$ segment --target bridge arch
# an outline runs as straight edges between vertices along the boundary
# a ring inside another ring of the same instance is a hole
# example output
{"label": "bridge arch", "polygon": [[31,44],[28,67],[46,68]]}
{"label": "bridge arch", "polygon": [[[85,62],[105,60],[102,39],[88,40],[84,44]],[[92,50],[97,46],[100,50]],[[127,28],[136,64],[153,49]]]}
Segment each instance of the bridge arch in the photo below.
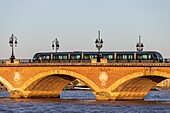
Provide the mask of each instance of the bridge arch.
{"label": "bridge arch", "polygon": [[9,92],[15,89],[14,88],[5,78],[4,78],[0,76],[0,82],[6,87]]}
{"label": "bridge arch", "polygon": [[146,96],[152,87],[159,83],[160,82],[168,78],[170,78],[170,73],[159,71],[152,71],[152,73],[148,72],[136,72],[128,75],[118,80],[109,87],[108,89],[111,94],[115,100],[118,99],[144,99],[144,96]]}
{"label": "bridge arch", "polygon": [[93,92],[96,92],[94,91],[99,90],[99,87],[92,81],[86,77],[81,74],[71,71],[65,70],[58,70],[54,69],[56,70],[52,70],[45,72],[40,73],[34,76],[28,80],[27,81],[26,83],[22,85],[21,90],[23,91],[27,89],[28,87],[36,81],[40,80],[42,78],[47,77],[52,75],[57,76],[55,75],[60,76],[58,75],[64,76],[68,76],[79,79],[85,83],[90,87]]}
{"label": "bridge arch", "polygon": [[166,78],[170,78],[170,73],[168,73],[160,71],[156,71],[152,72],[152,74],[146,75],[146,73],[144,72],[136,72],[128,75],[118,80],[109,87],[109,88],[107,89],[111,91],[115,89],[122,84],[130,80],[141,77],[146,76],[158,76]]}

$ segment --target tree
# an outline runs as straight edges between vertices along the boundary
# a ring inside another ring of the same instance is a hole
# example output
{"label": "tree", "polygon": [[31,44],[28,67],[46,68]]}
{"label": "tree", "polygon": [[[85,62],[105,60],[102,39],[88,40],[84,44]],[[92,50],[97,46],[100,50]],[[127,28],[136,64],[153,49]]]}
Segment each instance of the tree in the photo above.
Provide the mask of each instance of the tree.
{"label": "tree", "polygon": [[78,79],[75,79],[75,80],[71,82],[73,86],[75,86],[79,83]]}

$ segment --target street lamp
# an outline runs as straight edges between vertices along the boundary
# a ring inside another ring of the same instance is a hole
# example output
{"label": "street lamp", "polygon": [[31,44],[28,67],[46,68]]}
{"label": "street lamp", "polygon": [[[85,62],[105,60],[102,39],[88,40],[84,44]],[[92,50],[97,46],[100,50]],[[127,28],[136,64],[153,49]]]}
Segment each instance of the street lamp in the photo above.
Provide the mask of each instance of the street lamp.
{"label": "street lamp", "polygon": [[52,42],[52,46],[53,50],[56,49],[56,53],[59,48],[59,40],[58,42],[57,38]]}
{"label": "street lamp", "polygon": [[142,42],[141,44],[141,36],[139,34],[139,41],[136,46],[138,52],[139,51],[143,51],[144,46]]}
{"label": "street lamp", "polygon": [[95,42],[96,46],[97,50],[98,49],[97,62],[100,62],[101,55],[100,50],[102,48],[103,44],[103,41],[104,40],[100,39],[100,31],[98,31],[98,40],[97,38]]}
{"label": "street lamp", "polygon": [[12,54],[10,60],[11,58],[11,63],[14,63],[15,56],[14,55],[14,43],[16,48],[17,44],[17,39],[12,33],[12,35],[9,39],[9,43],[12,48]]}

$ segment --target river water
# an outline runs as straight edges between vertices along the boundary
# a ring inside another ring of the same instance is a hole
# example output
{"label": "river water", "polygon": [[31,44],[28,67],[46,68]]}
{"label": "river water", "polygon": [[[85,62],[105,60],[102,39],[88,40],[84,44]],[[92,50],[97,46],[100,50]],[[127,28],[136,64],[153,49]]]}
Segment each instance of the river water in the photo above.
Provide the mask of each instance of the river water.
{"label": "river water", "polygon": [[7,92],[1,92],[0,95],[0,113],[2,112],[7,113],[33,113],[63,113],[170,113],[170,91],[150,91],[148,95],[145,98],[145,100],[137,101],[96,101],[94,96],[91,91],[84,91],[81,90],[77,91],[63,91],[60,96],[60,99],[55,98],[45,99],[47,98],[35,99],[10,99],[9,97],[9,93]]}

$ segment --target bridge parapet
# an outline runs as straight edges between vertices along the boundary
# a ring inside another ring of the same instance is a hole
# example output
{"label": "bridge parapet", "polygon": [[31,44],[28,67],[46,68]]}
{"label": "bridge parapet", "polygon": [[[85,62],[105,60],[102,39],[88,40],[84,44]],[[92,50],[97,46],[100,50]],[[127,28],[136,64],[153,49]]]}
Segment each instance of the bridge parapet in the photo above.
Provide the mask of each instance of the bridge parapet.
{"label": "bridge parapet", "polygon": [[105,58],[101,58],[101,61],[99,62],[97,62],[97,58],[93,58],[95,59],[91,59],[91,63],[107,63],[107,59]]}
{"label": "bridge parapet", "polygon": [[7,60],[6,63],[0,63],[1,68],[3,65],[3,67],[14,66],[18,67],[21,66],[25,67],[38,66],[96,66],[109,67],[107,66],[112,67],[170,67],[170,63],[41,63],[27,62],[29,63],[24,62],[24,63],[17,61],[14,63],[9,63]]}
{"label": "bridge parapet", "polygon": [[170,58],[164,58],[163,62],[168,63],[170,63]]}
{"label": "bridge parapet", "polygon": [[68,64],[69,63],[74,63],[72,64],[79,63],[77,64],[81,63],[83,64],[87,63],[87,64],[91,63],[96,64],[94,63],[101,64],[140,64],[138,65],[144,64],[148,65],[149,64],[164,64],[162,65],[166,64],[170,64],[170,58],[163,59],[163,62],[159,62],[154,60],[109,60],[105,58],[101,58],[101,62],[97,62],[97,60],[95,57],[94,59],[88,60],[38,60],[34,61],[33,59],[16,59],[15,58],[14,63],[11,63],[10,60],[11,59],[5,59],[7,60],[1,59],[0,60],[0,64],[18,64],[18,63],[23,64],[27,64],[31,63],[33,64],[42,63],[40,64],[48,63],[46,64],[51,63],[57,63],[57,64],[59,63],[64,64],[64,63]]}
{"label": "bridge parapet", "polygon": [[45,60],[40,62],[36,62],[31,59],[18,59],[18,60],[20,64],[31,65],[76,65],[89,66],[93,65],[94,66],[98,65],[101,66],[99,65],[108,66],[135,66],[140,67],[138,66],[153,67],[170,67],[170,58],[167,58],[162,61],[164,62],[160,62],[153,60],[130,60],[132,61],[128,60],[108,60],[105,58],[101,58],[101,62],[99,63],[95,57],[94,61],[90,60]]}
{"label": "bridge parapet", "polygon": [[14,59],[14,63],[11,63],[11,61],[12,60],[8,59],[6,60],[6,64],[18,64],[20,63],[20,60],[18,59]]}

